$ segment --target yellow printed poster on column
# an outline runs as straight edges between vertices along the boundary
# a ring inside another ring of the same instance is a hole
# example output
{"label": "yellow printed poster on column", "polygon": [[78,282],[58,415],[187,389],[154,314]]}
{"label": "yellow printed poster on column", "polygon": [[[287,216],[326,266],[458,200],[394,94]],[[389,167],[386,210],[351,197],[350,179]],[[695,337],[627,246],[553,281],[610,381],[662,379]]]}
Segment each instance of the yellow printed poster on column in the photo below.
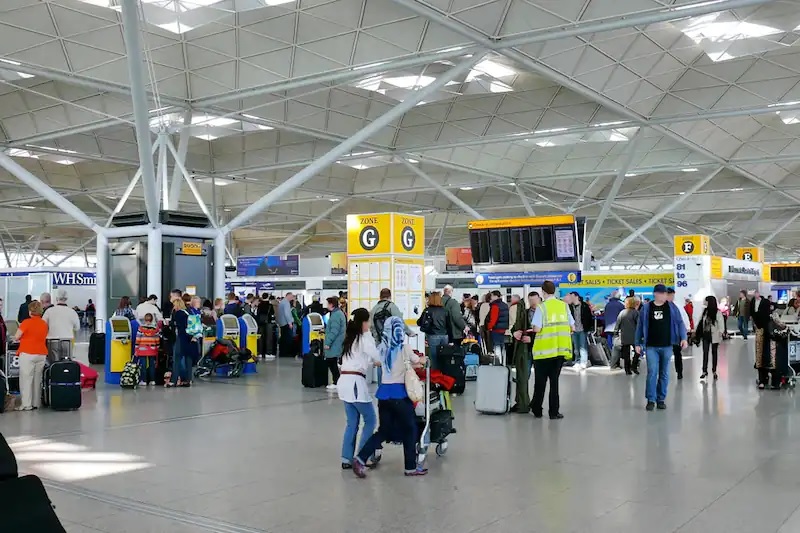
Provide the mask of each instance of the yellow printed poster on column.
{"label": "yellow printed poster on column", "polygon": [[381,255],[391,253],[392,235],[391,231],[392,217],[391,213],[378,213],[380,214],[352,215],[347,215],[347,255]]}
{"label": "yellow printed poster on column", "polygon": [[712,279],[723,279],[724,274],[723,269],[723,261],[721,257],[715,256],[711,256],[711,265],[710,270]]}
{"label": "yellow printed poster on column", "polygon": [[679,235],[674,237],[674,256],[706,255],[710,253],[710,238],[706,235]]}
{"label": "yellow printed poster on column", "polygon": [[771,265],[768,263],[763,263],[762,268],[762,281],[766,282],[768,283],[772,281],[771,278]]}
{"label": "yellow printed poster on column", "polygon": [[418,216],[396,213],[392,215],[393,219],[393,235],[392,239],[393,243],[393,253],[407,255],[424,255],[425,227],[425,218],[422,216]]}
{"label": "yellow printed poster on column", "polygon": [[330,271],[331,275],[344,275],[348,273],[348,260],[346,252],[337,252],[329,254],[330,264]]}
{"label": "yellow printed poster on column", "polygon": [[762,262],[764,259],[764,252],[763,248],[759,247],[738,247],[735,252],[736,258],[742,260],[756,262]]}

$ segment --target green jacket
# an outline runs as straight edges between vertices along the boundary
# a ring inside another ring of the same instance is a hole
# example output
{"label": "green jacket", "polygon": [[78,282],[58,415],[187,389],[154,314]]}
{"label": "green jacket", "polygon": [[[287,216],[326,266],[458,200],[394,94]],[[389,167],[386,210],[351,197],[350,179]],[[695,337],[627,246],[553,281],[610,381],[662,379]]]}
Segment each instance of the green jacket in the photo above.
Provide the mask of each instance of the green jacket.
{"label": "green jacket", "polygon": [[462,314],[460,304],[449,295],[442,296],[442,304],[447,314],[447,317],[449,329],[449,335],[451,340],[464,339],[464,331],[466,324]]}
{"label": "green jacket", "polygon": [[326,348],[325,353],[325,358],[338,358],[342,355],[346,326],[346,319],[344,313],[338,309],[329,314],[327,325],[325,329],[325,339],[324,344]]}
{"label": "green jacket", "polygon": [[[531,349],[532,347],[532,338],[530,343],[523,343],[522,340],[517,341],[512,334],[517,331],[522,331],[524,337],[526,331],[531,330],[530,316],[527,309],[521,301],[516,307],[516,316],[512,327],[510,331],[512,335],[513,353],[513,363],[525,362],[530,360],[532,355]],[[527,333],[527,335],[532,336],[532,333]]]}

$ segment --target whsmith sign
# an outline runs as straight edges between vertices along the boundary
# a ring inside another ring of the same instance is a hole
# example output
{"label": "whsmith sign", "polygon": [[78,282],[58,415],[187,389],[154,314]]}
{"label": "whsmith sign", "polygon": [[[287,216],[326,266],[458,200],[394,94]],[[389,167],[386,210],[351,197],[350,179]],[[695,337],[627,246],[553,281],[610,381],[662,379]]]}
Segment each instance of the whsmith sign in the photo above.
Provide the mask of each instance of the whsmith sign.
{"label": "whsmith sign", "polygon": [[96,273],[92,272],[46,272],[38,271],[32,272],[18,271],[16,272],[4,272],[0,273],[0,277],[16,277],[27,276],[33,274],[49,274],[51,277],[52,286],[92,286],[96,285]]}

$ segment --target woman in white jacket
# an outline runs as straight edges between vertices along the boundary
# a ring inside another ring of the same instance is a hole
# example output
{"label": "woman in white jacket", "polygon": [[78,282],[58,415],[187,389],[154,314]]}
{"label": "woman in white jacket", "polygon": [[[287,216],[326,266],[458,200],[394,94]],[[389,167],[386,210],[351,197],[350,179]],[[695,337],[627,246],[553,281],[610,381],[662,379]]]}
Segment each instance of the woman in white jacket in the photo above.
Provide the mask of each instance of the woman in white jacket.
{"label": "woman in white jacket", "polygon": [[713,296],[707,296],[705,300],[705,307],[698,325],[698,331],[701,335],[703,350],[703,362],[701,380],[707,379],[707,373],[709,350],[711,347],[712,357],[712,371],[714,380],[718,380],[717,369],[719,344],[722,340],[724,331],[724,318],[718,308],[717,299]]}
{"label": "woman in white jacket", "polygon": [[339,397],[344,403],[347,421],[342,446],[342,469],[352,469],[360,421],[363,417],[364,422],[361,439],[361,447],[374,434],[376,427],[376,416],[366,377],[370,375],[374,366],[380,366],[380,356],[373,337],[370,332],[370,312],[363,308],[353,311],[353,319],[347,323],[342,351],[340,376],[336,384]]}

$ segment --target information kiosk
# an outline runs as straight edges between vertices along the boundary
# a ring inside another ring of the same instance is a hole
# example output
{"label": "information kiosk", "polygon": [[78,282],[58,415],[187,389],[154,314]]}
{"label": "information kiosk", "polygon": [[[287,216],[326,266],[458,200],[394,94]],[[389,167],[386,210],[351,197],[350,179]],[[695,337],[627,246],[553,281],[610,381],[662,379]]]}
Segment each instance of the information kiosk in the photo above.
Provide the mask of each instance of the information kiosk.
{"label": "information kiosk", "polygon": [[117,316],[113,316],[108,321],[106,325],[106,351],[105,374],[105,383],[116,385],[120,383],[120,375],[126,363],[132,360],[134,349],[134,344],[132,340],[138,329],[138,323],[125,317]]}
{"label": "information kiosk", "polygon": [[260,336],[258,332],[258,326],[253,316],[248,314],[246,314],[238,319],[240,332],[240,343],[239,345],[241,349],[249,349],[253,355],[253,357],[257,357],[259,355],[258,350],[259,345],[258,340]]}
{"label": "information kiosk", "polygon": [[302,354],[305,355],[311,353],[311,343],[316,340],[324,341],[324,337],[325,323],[322,316],[317,313],[310,313],[303,319],[302,336]]}

